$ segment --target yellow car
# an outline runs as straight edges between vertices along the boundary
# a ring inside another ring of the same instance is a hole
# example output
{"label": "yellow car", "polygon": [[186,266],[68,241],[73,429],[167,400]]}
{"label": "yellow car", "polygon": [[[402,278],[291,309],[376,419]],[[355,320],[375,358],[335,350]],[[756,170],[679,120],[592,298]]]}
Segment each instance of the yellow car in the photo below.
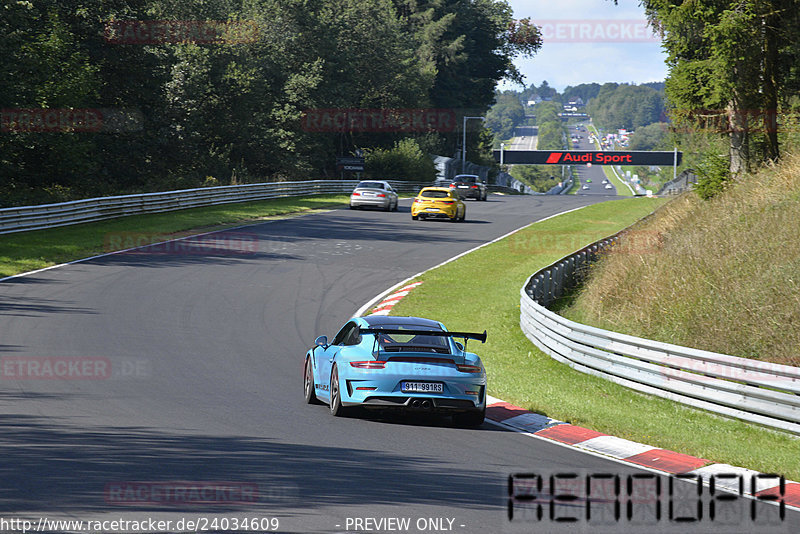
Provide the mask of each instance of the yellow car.
{"label": "yellow car", "polygon": [[428,187],[422,189],[412,203],[411,212],[412,220],[423,219],[431,217],[447,218],[453,222],[460,222],[465,220],[466,211],[466,207],[459,197],[458,192],[449,188],[439,187]]}

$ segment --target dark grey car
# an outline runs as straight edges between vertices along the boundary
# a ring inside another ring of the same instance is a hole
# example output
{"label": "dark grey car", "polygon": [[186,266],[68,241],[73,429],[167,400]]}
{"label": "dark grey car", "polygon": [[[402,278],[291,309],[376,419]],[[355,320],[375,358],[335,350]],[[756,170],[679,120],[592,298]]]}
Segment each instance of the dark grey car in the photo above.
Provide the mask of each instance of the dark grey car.
{"label": "dark grey car", "polygon": [[473,198],[477,200],[486,201],[488,192],[486,182],[476,175],[460,174],[462,175],[456,175],[449,187],[457,190],[461,198]]}

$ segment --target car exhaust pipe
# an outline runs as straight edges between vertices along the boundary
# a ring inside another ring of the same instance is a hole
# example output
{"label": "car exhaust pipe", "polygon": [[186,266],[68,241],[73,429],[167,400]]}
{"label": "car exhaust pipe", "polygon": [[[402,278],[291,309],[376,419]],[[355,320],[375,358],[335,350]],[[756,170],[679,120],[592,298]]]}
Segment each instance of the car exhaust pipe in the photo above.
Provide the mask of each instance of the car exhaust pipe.
{"label": "car exhaust pipe", "polygon": [[431,408],[431,404],[430,401],[426,400],[425,400],[421,402],[421,407],[426,410]]}
{"label": "car exhaust pipe", "polygon": [[422,402],[418,399],[413,399],[410,404],[411,404],[411,407],[415,408],[419,408],[421,403]]}

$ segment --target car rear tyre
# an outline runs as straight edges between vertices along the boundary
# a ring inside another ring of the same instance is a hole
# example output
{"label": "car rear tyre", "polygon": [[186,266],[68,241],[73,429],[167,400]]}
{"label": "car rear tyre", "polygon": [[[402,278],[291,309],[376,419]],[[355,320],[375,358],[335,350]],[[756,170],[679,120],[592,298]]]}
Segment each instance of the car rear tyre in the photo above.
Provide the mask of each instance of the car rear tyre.
{"label": "car rear tyre", "polygon": [[418,216],[414,215],[411,216],[412,220],[418,220]]}
{"label": "car rear tyre", "polygon": [[334,366],[331,373],[330,392],[331,397],[330,404],[330,411],[333,416],[340,417],[346,414],[347,409],[341,404],[341,395],[338,376],[338,369]]}
{"label": "car rear tyre", "polygon": [[485,419],[485,406],[483,410],[479,410],[460,413],[455,414],[452,416],[454,424],[460,427],[466,427],[473,428],[482,425]]}
{"label": "car rear tyre", "polygon": [[459,222],[463,222],[465,221],[466,213],[466,208],[465,208],[459,220]]}
{"label": "car rear tyre", "polygon": [[313,370],[311,364],[310,359],[306,359],[304,375],[304,390],[305,400],[307,404],[317,404],[318,402],[315,392],[313,376]]}

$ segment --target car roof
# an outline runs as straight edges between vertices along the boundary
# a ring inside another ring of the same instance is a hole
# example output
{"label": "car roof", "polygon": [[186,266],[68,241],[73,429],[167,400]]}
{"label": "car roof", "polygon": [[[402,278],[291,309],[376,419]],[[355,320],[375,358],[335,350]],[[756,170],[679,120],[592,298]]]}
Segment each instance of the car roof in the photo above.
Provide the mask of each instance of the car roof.
{"label": "car roof", "polygon": [[453,191],[449,188],[445,187],[425,187],[420,190],[420,193],[424,191],[443,191],[449,193]]}
{"label": "car roof", "polygon": [[478,175],[470,174],[458,174],[460,175],[456,175],[455,178],[463,177],[467,177],[478,178]]}
{"label": "car roof", "polygon": [[388,325],[410,327],[433,328],[438,330],[442,330],[442,325],[437,321],[418,317],[396,316],[383,316],[373,315],[360,318],[363,320],[371,327],[375,326]]}
{"label": "car roof", "polygon": [[390,185],[387,181],[377,180],[361,180],[357,185],[357,187],[361,185],[363,183],[379,183],[385,185]]}

